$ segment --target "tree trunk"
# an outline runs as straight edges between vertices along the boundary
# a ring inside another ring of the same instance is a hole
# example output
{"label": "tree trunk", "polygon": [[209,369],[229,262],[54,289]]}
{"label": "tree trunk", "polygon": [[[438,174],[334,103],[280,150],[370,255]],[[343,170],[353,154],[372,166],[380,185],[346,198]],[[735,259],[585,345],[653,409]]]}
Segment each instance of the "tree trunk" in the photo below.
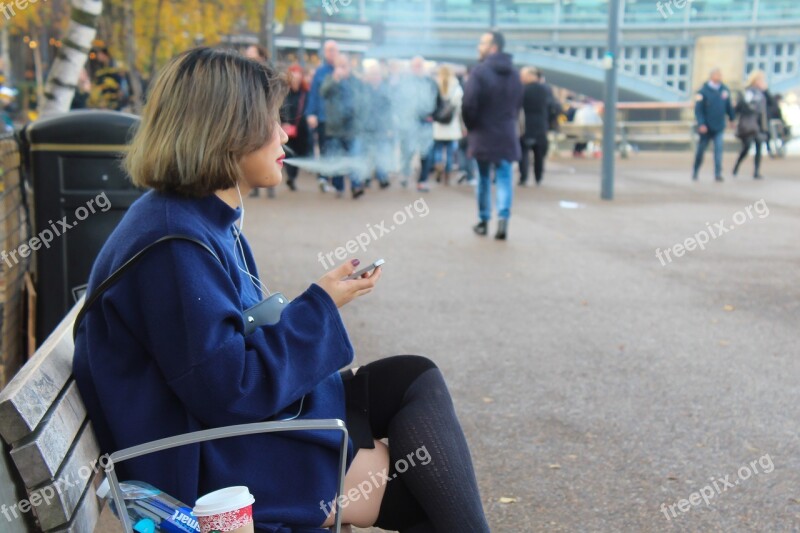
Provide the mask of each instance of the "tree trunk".
{"label": "tree trunk", "polygon": [[10,44],[8,24],[3,24],[0,30],[0,47],[2,47],[2,55],[0,58],[0,63],[2,63],[2,67],[6,78],[5,84],[10,87],[13,87],[14,83],[11,60],[10,58],[9,47]]}
{"label": "tree trunk", "polygon": [[96,33],[99,16],[102,12],[103,4],[102,0],[71,0],[72,6],[69,25],[63,43],[51,67],[45,90],[45,101],[41,103],[40,117],[69,111],[81,69],[84,67]]}
{"label": "tree trunk", "polygon": [[149,79],[151,83],[155,76],[157,69],[157,53],[161,38],[161,16],[164,0],[158,0],[157,4],[155,20],[155,28],[151,43],[151,49],[149,71]]}
{"label": "tree trunk", "polygon": [[136,63],[134,24],[133,0],[124,0],[124,53],[128,67],[132,94],[131,103],[133,113],[137,114],[141,113],[143,99],[141,78]]}
{"label": "tree trunk", "polygon": [[259,19],[260,26],[259,29],[259,43],[261,46],[268,47],[268,45],[270,34],[269,30],[270,18],[270,4],[269,0],[263,0],[261,7]]}

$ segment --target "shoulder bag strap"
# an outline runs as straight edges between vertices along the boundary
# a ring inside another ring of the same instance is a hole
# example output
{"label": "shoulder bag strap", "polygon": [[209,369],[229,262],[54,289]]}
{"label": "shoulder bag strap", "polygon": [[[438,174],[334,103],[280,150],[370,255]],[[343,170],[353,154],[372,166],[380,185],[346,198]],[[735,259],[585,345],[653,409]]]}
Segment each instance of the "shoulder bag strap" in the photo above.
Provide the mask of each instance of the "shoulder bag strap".
{"label": "shoulder bag strap", "polygon": [[146,246],[128,260],[116,270],[106,279],[87,297],[83,306],[76,317],[73,329],[73,337],[74,339],[84,316],[89,309],[102,294],[115,283],[119,280],[123,273],[140,260],[149,251],[157,245],[167,241],[171,241],[180,240],[194,243],[200,246],[211,254],[222,264],[221,260],[215,252],[206,244],[198,239],[190,236],[178,234],[171,234],[163,237]]}

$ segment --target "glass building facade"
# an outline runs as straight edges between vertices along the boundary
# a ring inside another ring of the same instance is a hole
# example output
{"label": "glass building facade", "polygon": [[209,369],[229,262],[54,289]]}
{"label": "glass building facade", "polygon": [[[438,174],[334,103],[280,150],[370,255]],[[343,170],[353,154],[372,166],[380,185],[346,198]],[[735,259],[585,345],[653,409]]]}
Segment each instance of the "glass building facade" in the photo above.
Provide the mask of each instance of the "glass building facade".
{"label": "glass building facade", "polygon": [[[376,57],[401,57],[411,52],[446,59],[472,57],[478,33],[492,26],[504,31],[512,43],[514,56],[543,66],[548,64],[551,76],[558,70],[590,77],[590,69],[603,68],[603,59],[606,52],[609,0],[305,0],[309,19],[337,23],[372,26],[380,36],[369,45]],[[800,81],[800,0],[621,0],[620,72],[623,77],[648,84],[638,94],[657,88],[663,91],[653,99],[684,99],[690,96],[705,73],[694,67],[705,64],[702,50],[697,48],[698,39],[708,36],[728,36],[743,39],[730,51],[737,56],[729,75],[736,84],[757,69],[765,71],[769,82],[794,88]],[[741,67],[740,75],[732,74]]]}
{"label": "glass building facade", "polygon": [[[327,5],[338,4],[337,17],[344,21],[382,22],[388,24],[431,24],[435,25],[466,24],[489,25],[493,19],[498,26],[551,26],[606,25],[608,15],[608,0],[350,0],[344,5],[341,0],[327,0]],[[690,23],[709,24],[742,23],[757,21],[778,21],[790,19],[800,20],[800,0],[623,0],[623,20],[626,25],[643,25],[668,22],[678,24]],[[323,0],[307,0],[307,10],[312,14],[322,9]]]}

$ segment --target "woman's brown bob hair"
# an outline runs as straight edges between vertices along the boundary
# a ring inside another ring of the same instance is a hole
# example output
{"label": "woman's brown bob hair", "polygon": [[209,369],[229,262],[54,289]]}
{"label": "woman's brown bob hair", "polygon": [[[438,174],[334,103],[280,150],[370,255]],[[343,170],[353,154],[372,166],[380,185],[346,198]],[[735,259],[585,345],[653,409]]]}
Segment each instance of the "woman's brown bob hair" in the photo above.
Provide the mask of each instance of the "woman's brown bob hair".
{"label": "woman's brown bob hair", "polygon": [[241,178],[239,163],[242,157],[265,146],[279,126],[279,111],[287,90],[286,81],[269,66],[248,59],[233,51],[203,47],[187,51],[175,57],[162,69],[149,92],[139,128],[134,137],[124,164],[135,185],[160,191],[198,197],[235,186]]}

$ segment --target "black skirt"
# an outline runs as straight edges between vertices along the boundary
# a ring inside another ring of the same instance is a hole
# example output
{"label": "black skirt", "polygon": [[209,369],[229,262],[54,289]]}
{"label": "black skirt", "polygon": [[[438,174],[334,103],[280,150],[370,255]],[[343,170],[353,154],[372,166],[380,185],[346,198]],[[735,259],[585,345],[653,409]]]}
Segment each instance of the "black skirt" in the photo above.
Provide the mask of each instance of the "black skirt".
{"label": "black skirt", "polygon": [[345,424],[354,446],[354,454],[360,449],[375,449],[374,439],[369,416],[369,398],[368,400],[369,372],[361,371],[354,375],[352,370],[345,370],[340,373],[343,381],[345,394],[346,416]]}

